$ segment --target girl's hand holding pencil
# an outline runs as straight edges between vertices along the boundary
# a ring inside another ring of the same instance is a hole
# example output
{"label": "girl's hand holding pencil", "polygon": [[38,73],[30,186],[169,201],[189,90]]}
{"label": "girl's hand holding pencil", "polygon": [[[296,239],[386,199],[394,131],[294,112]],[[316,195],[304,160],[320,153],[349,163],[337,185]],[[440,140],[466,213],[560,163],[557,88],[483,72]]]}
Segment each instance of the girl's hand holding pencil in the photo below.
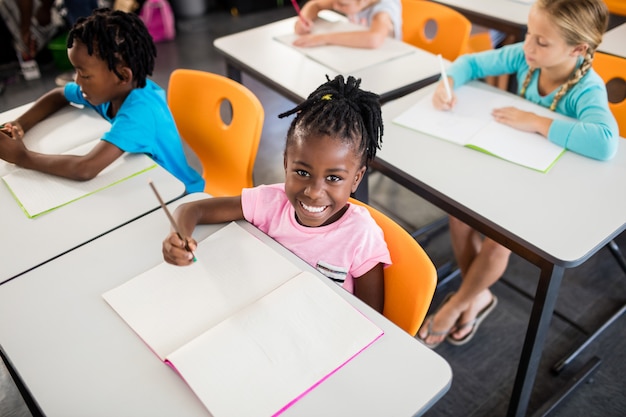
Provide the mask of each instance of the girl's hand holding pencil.
{"label": "girl's hand holding pencil", "polygon": [[295,28],[295,33],[299,35],[307,34],[311,32],[313,28],[313,21],[307,18],[303,15],[299,6],[296,0],[291,0],[293,6],[298,16],[298,20],[296,21]]}
{"label": "girl's hand holding pencil", "polygon": [[[441,110],[451,110],[455,105],[457,100],[456,96],[452,90],[447,88],[444,82],[440,81],[437,85],[432,98],[433,105],[436,109]],[[449,86],[453,83],[452,79],[448,78]]]}
{"label": "girl's hand holding pencil", "polygon": [[162,246],[162,251],[165,262],[175,265],[182,266],[189,265],[195,262],[196,259],[194,253],[197,248],[197,242],[192,238],[182,238],[176,231],[172,231],[164,240]]}

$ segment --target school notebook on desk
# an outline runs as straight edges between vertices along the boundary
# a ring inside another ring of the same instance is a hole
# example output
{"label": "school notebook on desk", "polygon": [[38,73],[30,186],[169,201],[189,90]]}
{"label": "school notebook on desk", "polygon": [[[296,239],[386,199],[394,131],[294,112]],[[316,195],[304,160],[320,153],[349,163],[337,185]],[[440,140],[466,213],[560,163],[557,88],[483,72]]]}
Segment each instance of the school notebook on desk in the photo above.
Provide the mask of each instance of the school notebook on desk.
{"label": "school notebook on desk", "polygon": [[393,120],[394,123],[464,146],[480,151],[541,172],[547,172],[566,150],[538,134],[521,131],[495,121],[491,115],[492,109],[511,106],[555,119],[568,119],[566,117],[530,102],[520,97],[470,85],[464,85],[455,91],[457,102],[452,111],[439,111],[432,106],[432,95],[427,95]]}
{"label": "school notebook on desk", "polygon": [[[155,161],[145,155],[127,153],[120,157],[91,180],[82,182],[59,177],[32,170],[17,168],[2,177],[3,180],[18,203],[29,218],[33,218],[82,198],[146,171],[156,167]],[[95,146],[96,141],[81,146],[67,153],[79,155],[86,153]]]}
{"label": "school notebook on desk", "polygon": [[380,337],[384,332],[312,273],[305,272],[235,223],[230,223],[201,242],[195,252],[198,261],[189,266],[180,267],[162,263],[104,294],[104,299],[137,334],[160,359],[175,369],[214,417],[275,416],[281,413]]}
{"label": "school notebook on desk", "polygon": [[[417,48],[395,39],[387,38],[382,45],[375,49],[345,47],[347,46],[329,45],[305,48],[294,46],[293,41],[299,37],[295,33],[291,33],[275,37],[275,40],[295,49],[315,61],[341,74],[350,74],[356,71],[377,65],[415,52]],[[358,25],[345,21],[329,21],[322,19],[316,19],[312,33],[322,33],[367,30],[364,26]]]}

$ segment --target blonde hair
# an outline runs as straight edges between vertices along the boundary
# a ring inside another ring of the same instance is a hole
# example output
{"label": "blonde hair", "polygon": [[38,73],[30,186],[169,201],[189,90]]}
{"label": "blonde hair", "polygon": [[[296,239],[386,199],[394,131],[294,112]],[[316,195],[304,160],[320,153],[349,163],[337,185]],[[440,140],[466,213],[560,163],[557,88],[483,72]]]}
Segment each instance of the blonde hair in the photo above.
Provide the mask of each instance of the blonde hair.
{"label": "blonde hair", "polygon": [[[568,80],[560,86],[549,108],[554,111],[559,101],[590,69],[596,49],[601,42],[608,25],[609,13],[604,0],[537,0],[535,4],[538,8],[547,13],[567,44],[573,46],[581,44],[586,44],[588,48],[581,64],[572,74]],[[520,94],[523,98],[536,68],[530,68],[523,83]]]}

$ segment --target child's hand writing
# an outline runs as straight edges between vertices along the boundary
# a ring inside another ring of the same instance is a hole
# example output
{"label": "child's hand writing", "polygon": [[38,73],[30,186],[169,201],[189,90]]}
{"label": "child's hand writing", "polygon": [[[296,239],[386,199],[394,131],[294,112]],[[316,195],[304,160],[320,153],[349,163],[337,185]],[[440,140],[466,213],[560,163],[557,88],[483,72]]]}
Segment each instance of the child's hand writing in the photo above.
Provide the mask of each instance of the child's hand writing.
{"label": "child's hand writing", "polygon": [[495,108],[492,112],[492,115],[496,121],[512,127],[519,130],[541,134],[547,136],[552,119],[539,116],[535,113],[524,111],[514,107]]}
{"label": "child's hand writing", "polygon": [[162,243],[162,250],[163,256],[165,261],[171,264],[181,266],[192,264],[194,258],[193,253],[197,247],[197,242],[192,238],[188,238],[185,240],[181,239],[176,232],[171,232]]}
{"label": "child's hand writing", "polygon": [[295,28],[294,30],[296,34],[301,35],[307,34],[311,33],[312,30],[314,25],[313,21],[307,18],[303,15],[301,14],[297,20],[295,24]]}
{"label": "child's hand writing", "polygon": [[10,163],[17,163],[17,161],[22,155],[26,153],[26,149],[23,142],[21,140],[17,140],[12,137],[8,135],[6,135],[3,129],[0,133],[0,159],[4,160]]}
{"label": "child's hand writing", "polygon": [[[450,92],[451,98],[449,98],[447,89],[445,86],[444,82],[440,81],[437,86],[433,95],[432,100],[433,106],[438,110],[451,110],[456,103],[457,98],[452,89]],[[453,82],[452,78],[448,78],[450,87],[452,88]]]}
{"label": "child's hand writing", "polygon": [[15,121],[5,123],[0,126],[0,131],[6,135],[12,138],[21,140],[24,135],[24,131],[19,122]]}
{"label": "child's hand writing", "polygon": [[293,43],[294,46],[303,47],[313,47],[322,46],[328,44],[324,34],[306,34],[297,38]]}

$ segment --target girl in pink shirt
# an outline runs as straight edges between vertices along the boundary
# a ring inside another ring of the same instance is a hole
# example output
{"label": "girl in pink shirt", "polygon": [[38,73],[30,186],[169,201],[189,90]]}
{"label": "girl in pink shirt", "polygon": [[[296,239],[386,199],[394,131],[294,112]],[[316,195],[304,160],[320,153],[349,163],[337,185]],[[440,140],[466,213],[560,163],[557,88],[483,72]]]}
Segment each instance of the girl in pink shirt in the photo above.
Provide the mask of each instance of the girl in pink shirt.
{"label": "girl in pink shirt", "polygon": [[384,300],[383,268],[392,262],[382,232],[365,208],[348,203],[349,196],[355,192],[382,141],[383,126],[378,95],[359,89],[360,81],[350,75],[346,80],[340,75],[317,88],[303,103],[278,117],[296,115],[288,131],[284,155],[285,183],[244,189],[240,196],[203,199],[178,206],[174,214],[184,240],[172,231],[163,242],[164,261],[177,265],[187,265],[191,263],[197,243],[190,235],[197,224],[210,224],[245,219],[270,236],[328,277],[337,282],[378,311],[382,313]]}

